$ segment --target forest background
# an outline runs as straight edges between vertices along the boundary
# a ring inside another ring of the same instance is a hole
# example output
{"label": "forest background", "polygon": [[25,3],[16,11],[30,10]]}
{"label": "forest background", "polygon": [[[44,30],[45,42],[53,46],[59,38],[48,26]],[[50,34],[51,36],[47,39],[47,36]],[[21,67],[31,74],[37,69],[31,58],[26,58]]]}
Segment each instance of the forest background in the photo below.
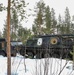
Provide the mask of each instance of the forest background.
{"label": "forest background", "polygon": [[[61,16],[61,15],[60,13],[57,20],[55,13],[56,15],[54,8],[50,8],[49,6],[45,4],[43,0],[38,1],[34,7],[34,9],[29,9],[29,11],[33,11],[35,13],[30,13],[29,15],[26,11],[26,7],[30,4],[28,3],[26,4],[24,0],[15,0],[17,1],[12,0],[11,3],[11,31],[10,29],[11,35],[11,39],[14,40],[19,40],[19,39],[25,43],[27,39],[32,37],[33,36],[40,35],[44,35],[48,34],[46,35],[53,34],[74,34],[73,31],[74,33],[74,22],[73,24],[74,19],[74,15],[72,16],[71,17],[69,9],[67,6],[64,11],[65,11],[64,14],[66,16]],[[25,22],[28,23],[28,19],[27,18],[31,16],[33,16],[34,20],[33,21],[32,28],[30,29],[27,28],[22,26],[22,22],[25,18]],[[6,29],[7,23],[6,21],[8,20],[3,21],[5,22],[4,26],[3,31],[0,31],[0,37],[2,37],[6,38]],[[1,2],[0,7],[0,12],[7,11],[7,7],[5,7]]]}

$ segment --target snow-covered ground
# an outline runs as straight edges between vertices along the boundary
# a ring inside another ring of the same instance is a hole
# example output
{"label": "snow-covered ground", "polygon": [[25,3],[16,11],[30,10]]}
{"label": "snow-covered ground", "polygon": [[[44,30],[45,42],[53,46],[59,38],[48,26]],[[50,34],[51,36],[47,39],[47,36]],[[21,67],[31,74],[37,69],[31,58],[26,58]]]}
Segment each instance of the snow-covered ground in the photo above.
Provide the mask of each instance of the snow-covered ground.
{"label": "snow-covered ground", "polygon": [[[73,64],[73,62],[71,61],[63,60],[55,58],[51,58],[41,59],[30,59],[28,58],[24,59],[24,57],[20,55],[15,56],[17,57],[11,57],[11,71],[12,75],[74,75]],[[4,57],[0,56],[0,75],[7,75],[7,57]]]}

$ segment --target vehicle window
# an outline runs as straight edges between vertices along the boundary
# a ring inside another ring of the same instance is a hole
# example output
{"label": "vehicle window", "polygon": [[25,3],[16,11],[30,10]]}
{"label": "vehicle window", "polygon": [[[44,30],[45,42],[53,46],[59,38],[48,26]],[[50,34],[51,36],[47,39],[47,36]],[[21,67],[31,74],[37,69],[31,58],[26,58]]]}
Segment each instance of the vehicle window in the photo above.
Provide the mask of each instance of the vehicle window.
{"label": "vehicle window", "polygon": [[22,45],[22,42],[11,42],[12,47],[13,46],[18,45]]}

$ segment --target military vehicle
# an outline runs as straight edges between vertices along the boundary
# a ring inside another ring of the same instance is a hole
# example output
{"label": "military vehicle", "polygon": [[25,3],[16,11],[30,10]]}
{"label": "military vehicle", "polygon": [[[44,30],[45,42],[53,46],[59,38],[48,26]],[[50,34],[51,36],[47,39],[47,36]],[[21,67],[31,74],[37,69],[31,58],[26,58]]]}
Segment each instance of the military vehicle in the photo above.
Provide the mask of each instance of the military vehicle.
{"label": "military vehicle", "polygon": [[[11,48],[10,46],[11,52],[11,56],[16,56],[16,53],[19,52],[20,48],[21,50],[21,45],[23,45],[21,41],[11,41],[10,44]],[[5,56],[7,56],[7,50],[6,52],[7,44],[6,39],[4,38],[0,38],[0,55]]]}
{"label": "military vehicle", "polygon": [[[22,50],[25,50],[26,53],[29,57],[34,58],[34,57],[39,58],[50,57],[48,56],[55,57],[60,57],[64,58],[69,57],[67,58],[72,58],[72,54],[71,56],[70,52],[73,52],[74,39],[74,35],[69,35],[66,34],[62,35],[39,35],[32,38],[33,39],[28,39],[25,46],[25,49]],[[22,55],[22,52],[21,53]]]}

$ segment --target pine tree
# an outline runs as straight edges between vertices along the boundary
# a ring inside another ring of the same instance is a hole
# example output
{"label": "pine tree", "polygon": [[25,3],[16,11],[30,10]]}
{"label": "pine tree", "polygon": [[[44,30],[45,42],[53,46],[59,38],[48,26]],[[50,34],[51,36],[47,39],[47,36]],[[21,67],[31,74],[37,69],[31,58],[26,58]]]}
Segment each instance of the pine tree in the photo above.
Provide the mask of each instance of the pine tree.
{"label": "pine tree", "polygon": [[58,19],[57,30],[57,34],[64,34],[65,29],[64,28],[64,23],[60,14],[59,13]]}
{"label": "pine tree", "polygon": [[4,9],[5,11],[5,5],[4,7],[2,3],[0,3],[0,11],[1,13]]}
{"label": "pine tree", "polygon": [[44,20],[44,17],[45,5],[43,1],[39,1],[36,6],[36,10],[35,8],[36,13],[36,17],[34,21],[33,28],[32,26],[33,32],[33,33],[39,35],[39,34],[43,34],[43,30],[42,32],[43,28],[44,24],[43,26],[44,22],[43,24]]}
{"label": "pine tree", "polygon": [[57,30],[57,34],[60,34],[61,32],[60,30],[61,26],[61,22],[62,24],[61,19],[61,15],[59,13],[58,21]]}
{"label": "pine tree", "polygon": [[45,26],[46,26],[45,30],[45,34],[51,34],[51,14],[49,6],[48,5],[45,9]]}
{"label": "pine tree", "polygon": [[24,28],[21,26],[19,26],[18,33],[18,39],[20,39],[24,44],[28,38],[31,37],[31,30],[26,28]]}
{"label": "pine tree", "polygon": [[6,33],[7,34],[6,30],[7,32],[7,28],[6,25],[7,27],[6,23],[7,24],[6,20],[4,25],[3,32],[3,37],[6,38],[7,37]]}
{"label": "pine tree", "polygon": [[[11,25],[11,39],[14,40],[12,39],[16,40],[18,37],[17,33],[18,35],[18,28],[21,24],[22,21],[25,17],[25,13],[26,15],[24,7],[25,9],[26,6],[25,1],[23,0],[12,0],[11,3],[11,21],[10,19],[11,23],[10,21]],[[6,28],[7,24],[6,26],[7,23],[5,21],[4,27],[3,36],[6,37],[6,31],[7,29]],[[7,7],[6,6],[6,8],[7,8]]]}
{"label": "pine tree", "polygon": [[26,5],[25,0],[12,0],[11,5],[11,9],[13,14],[16,10],[16,12],[19,18],[19,21],[22,21],[26,16],[25,17],[26,12],[25,14],[26,10],[25,9]]}
{"label": "pine tree", "polygon": [[65,23],[64,28],[65,26],[65,32],[66,34],[70,34],[71,22],[70,14],[69,11],[68,7],[66,7],[65,14]]}
{"label": "pine tree", "polygon": [[57,23],[55,15],[55,11],[52,7],[51,12],[51,24],[52,28],[51,26],[52,32],[52,34],[55,34],[56,33]]}
{"label": "pine tree", "polygon": [[[18,37],[17,33],[19,33],[17,31],[20,24],[19,22],[18,24],[18,17],[16,12],[15,9],[13,13],[12,11],[11,18],[10,22],[11,21],[10,23],[11,29],[10,31],[11,33],[11,38],[12,40],[16,40],[18,38],[17,35]],[[3,33],[3,35],[6,39],[6,34],[7,28],[6,30],[7,26],[6,24],[8,23],[5,21]]]}
{"label": "pine tree", "polygon": [[16,40],[18,37],[17,38],[18,34],[17,36],[18,30],[17,32],[19,25],[22,25],[19,23],[18,16],[15,9],[14,10],[11,15],[11,23],[10,21],[11,25],[11,38],[12,40]]}
{"label": "pine tree", "polygon": [[72,17],[71,28],[71,34],[74,34],[74,14]]}

